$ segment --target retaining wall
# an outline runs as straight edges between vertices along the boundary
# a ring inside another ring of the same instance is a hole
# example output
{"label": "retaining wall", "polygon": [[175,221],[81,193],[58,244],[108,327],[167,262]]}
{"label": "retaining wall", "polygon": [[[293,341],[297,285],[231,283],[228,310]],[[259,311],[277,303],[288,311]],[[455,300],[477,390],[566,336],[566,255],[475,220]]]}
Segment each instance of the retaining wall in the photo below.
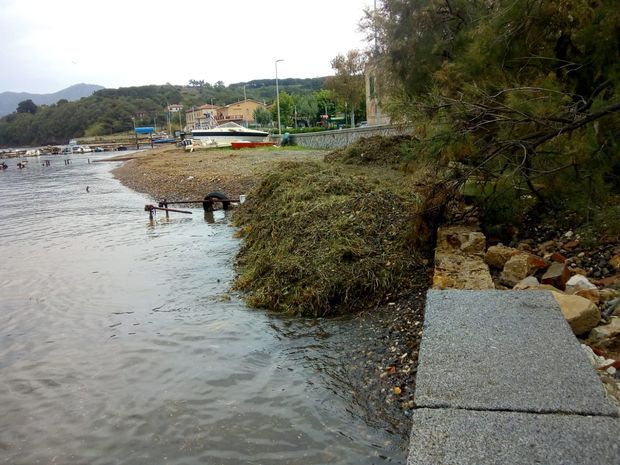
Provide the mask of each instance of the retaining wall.
{"label": "retaining wall", "polygon": [[385,136],[405,135],[411,131],[411,126],[395,125],[384,125],[363,128],[345,129],[299,134],[291,134],[290,139],[293,144],[309,148],[322,149],[334,149],[346,146],[360,139],[378,135]]}

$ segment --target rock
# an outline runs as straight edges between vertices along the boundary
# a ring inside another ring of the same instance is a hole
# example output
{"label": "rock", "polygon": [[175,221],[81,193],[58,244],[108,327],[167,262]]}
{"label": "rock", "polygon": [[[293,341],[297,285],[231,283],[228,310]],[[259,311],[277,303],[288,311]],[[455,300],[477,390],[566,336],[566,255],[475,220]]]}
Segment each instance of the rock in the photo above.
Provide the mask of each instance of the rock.
{"label": "rock", "polygon": [[467,256],[449,253],[437,253],[435,255],[435,269],[433,279],[433,289],[470,289],[475,290],[495,288],[487,265],[478,256]]}
{"label": "rock", "polygon": [[538,249],[539,253],[544,255],[550,249],[554,247],[555,247],[555,241],[551,240],[549,240],[542,243],[538,246]]}
{"label": "rock", "polygon": [[609,260],[608,264],[616,271],[620,271],[620,253],[615,255]]}
{"label": "rock", "polygon": [[549,265],[546,261],[537,256],[525,253],[519,253],[521,254],[514,255],[506,262],[500,276],[500,283],[510,287],[512,287],[528,276],[532,275],[536,270],[545,268]]}
{"label": "rock", "polygon": [[451,225],[453,226],[443,226],[437,229],[437,249],[443,253],[453,252],[457,252],[465,254],[474,254],[483,255],[485,250],[486,242],[485,235],[474,226]]}
{"label": "rock", "polygon": [[595,304],[599,304],[600,300],[600,291],[596,288],[592,289],[582,289],[576,292],[571,293],[573,294],[582,297],[583,297],[589,300]]}
{"label": "rock", "polygon": [[620,349],[620,317],[612,317],[610,323],[596,327],[592,329],[587,340],[588,344],[596,347],[614,351]]}
{"label": "rock", "polygon": [[579,245],[579,241],[575,240],[573,240],[563,244],[562,247],[567,250],[571,250],[575,248]]}
{"label": "rock", "polygon": [[551,292],[557,302],[564,317],[570,326],[573,332],[577,336],[584,335],[596,327],[600,320],[600,314],[596,305],[587,299],[574,295],[567,295],[556,292]]}
{"label": "rock", "polygon": [[616,298],[620,297],[620,291],[614,289],[606,288],[600,290],[600,301],[602,302],[606,302]]}
{"label": "rock", "polygon": [[548,269],[544,274],[541,280],[542,284],[549,284],[560,289],[565,289],[565,286],[570,277],[570,272],[568,268],[565,264],[557,262],[553,262]]}
{"label": "rock", "polygon": [[595,282],[593,283],[601,287],[614,287],[614,288],[620,285],[620,274],[615,275],[593,281]]}
{"label": "rock", "polygon": [[522,280],[513,287],[514,290],[524,290],[539,286],[540,284],[537,278],[533,276],[528,276]]}
{"label": "rock", "polygon": [[535,286],[531,286],[523,290],[541,291],[543,290],[556,292],[564,295],[566,293],[561,290],[556,288],[551,285],[544,284],[540,284]]}
{"label": "rock", "polygon": [[500,270],[503,269],[507,261],[513,256],[522,252],[514,248],[503,246],[501,243],[496,246],[489,247],[485,255],[484,260],[486,264],[492,267]]}
{"label": "rock", "polygon": [[581,275],[574,275],[565,283],[565,287],[566,293],[571,294],[575,294],[579,291],[582,290],[597,289],[597,287],[588,280],[585,276]]}
{"label": "rock", "polygon": [[551,253],[550,259],[551,261],[556,262],[562,263],[566,263],[567,259],[566,257],[561,254],[557,252],[556,252],[552,254]]}
{"label": "rock", "polygon": [[604,305],[603,316],[606,317],[615,316],[620,317],[620,298],[616,298],[604,303]]}

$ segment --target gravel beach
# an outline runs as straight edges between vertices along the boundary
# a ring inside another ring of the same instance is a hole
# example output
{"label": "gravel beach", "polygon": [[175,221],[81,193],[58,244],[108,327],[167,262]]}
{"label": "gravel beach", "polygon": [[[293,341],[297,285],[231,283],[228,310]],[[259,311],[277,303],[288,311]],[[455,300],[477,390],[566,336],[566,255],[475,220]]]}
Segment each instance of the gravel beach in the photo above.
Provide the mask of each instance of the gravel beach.
{"label": "gravel beach", "polygon": [[295,148],[266,148],[237,150],[227,149],[216,149],[185,152],[182,148],[172,147],[162,147],[124,156],[114,157],[108,161],[128,160],[112,172],[123,184],[139,192],[146,193],[158,200],[165,199],[172,201],[187,199],[202,199],[208,193],[214,191],[223,192],[232,198],[248,192],[260,178],[261,173],[274,168],[280,161],[300,161],[312,159],[321,159],[326,152],[322,150],[302,150]]}

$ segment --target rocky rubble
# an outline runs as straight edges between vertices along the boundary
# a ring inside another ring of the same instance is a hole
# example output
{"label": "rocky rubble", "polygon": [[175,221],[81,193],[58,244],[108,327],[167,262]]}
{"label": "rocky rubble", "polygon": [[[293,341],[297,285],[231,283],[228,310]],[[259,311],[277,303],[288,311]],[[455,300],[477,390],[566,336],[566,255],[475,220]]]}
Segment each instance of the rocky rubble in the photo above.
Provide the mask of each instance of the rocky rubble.
{"label": "rocky rubble", "polygon": [[[432,286],[437,289],[483,289],[487,288],[525,290],[542,290],[551,291],[572,331],[592,353],[594,366],[600,374],[610,396],[620,408],[620,245],[611,242],[594,247],[585,247],[578,236],[569,231],[560,236],[537,243],[531,239],[508,246],[498,243],[485,249],[483,236],[475,226],[469,227],[459,226],[443,226],[438,232],[435,273]],[[479,266],[482,258],[485,267]],[[476,266],[467,267],[470,262]]]}

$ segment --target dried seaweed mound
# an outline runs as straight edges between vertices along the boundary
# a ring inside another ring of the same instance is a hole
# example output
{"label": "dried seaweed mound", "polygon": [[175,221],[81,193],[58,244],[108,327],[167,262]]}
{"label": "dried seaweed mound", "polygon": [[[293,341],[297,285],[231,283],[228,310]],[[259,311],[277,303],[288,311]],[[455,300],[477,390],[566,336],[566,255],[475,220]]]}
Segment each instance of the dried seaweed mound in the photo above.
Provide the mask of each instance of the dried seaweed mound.
{"label": "dried seaweed mound", "polygon": [[370,165],[396,165],[407,161],[410,157],[415,139],[410,136],[396,136],[392,137],[372,136],[367,138],[363,138],[345,147],[331,152],[325,156],[325,162],[334,162],[347,164]]}
{"label": "dried seaweed mound", "polygon": [[411,200],[391,190],[328,165],[311,162],[301,163],[283,162],[250,193],[246,203],[235,214],[235,221],[245,239],[238,256],[239,275],[236,282],[237,288],[248,292],[249,305],[307,316],[323,316],[345,313],[372,306],[409,290],[422,275],[418,261],[407,240],[410,222]]}

